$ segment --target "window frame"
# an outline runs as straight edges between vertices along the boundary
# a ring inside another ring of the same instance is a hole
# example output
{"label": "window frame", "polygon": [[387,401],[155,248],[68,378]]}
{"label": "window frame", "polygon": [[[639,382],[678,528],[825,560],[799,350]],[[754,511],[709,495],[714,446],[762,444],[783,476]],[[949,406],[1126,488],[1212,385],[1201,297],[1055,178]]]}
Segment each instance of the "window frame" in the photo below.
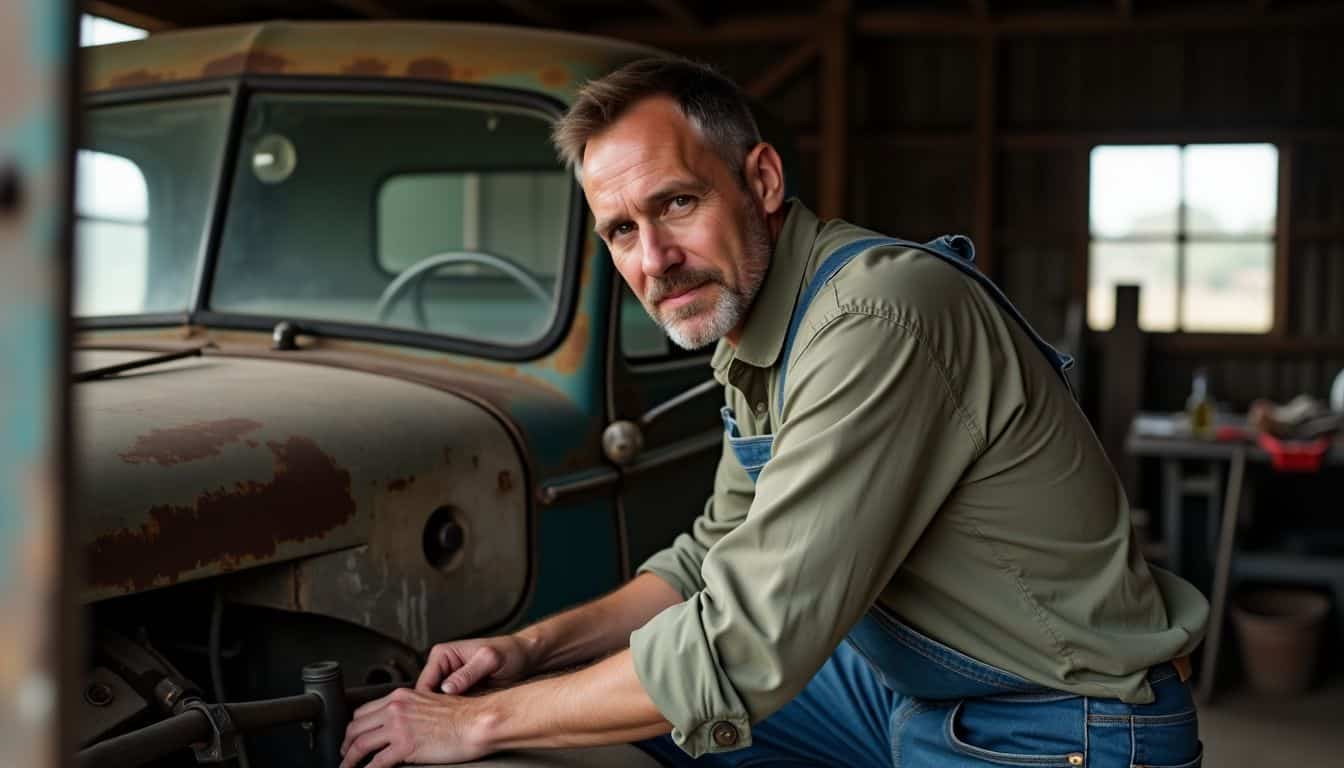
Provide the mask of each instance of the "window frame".
{"label": "window frame", "polygon": [[546,332],[525,345],[506,345],[424,331],[369,324],[220,311],[210,308],[209,302],[230,194],[242,140],[242,127],[252,94],[264,93],[334,94],[420,97],[522,108],[552,122],[564,114],[567,105],[546,94],[501,86],[438,82],[425,80],[309,75],[233,75],[182,83],[170,83],[108,90],[88,95],[81,104],[85,109],[222,93],[228,94],[231,102],[226,141],[213,181],[205,234],[197,261],[197,272],[187,312],[150,315],[110,316],[78,319],[77,329],[156,327],[191,324],[227,329],[268,331],[281,321],[295,322],[306,334],[417,347],[496,360],[516,362],[538,359],[550,353],[566,338],[576,313],[585,231],[586,206],[576,178],[570,175],[571,192],[563,263],[557,277],[555,309]]}
{"label": "window frame", "polygon": [[[1091,189],[1092,153],[1099,147],[1143,147],[1174,146],[1178,152],[1179,180],[1176,231],[1171,235],[1134,235],[1119,237],[1095,236],[1092,230],[1090,192],[1084,209],[1086,244],[1084,252],[1083,310],[1084,326],[1089,334],[1109,334],[1114,329],[1093,329],[1087,321],[1091,293],[1092,247],[1094,243],[1173,244],[1176,249],[1176,304],[1174,313],[1175,327],[1170,330],[1140,329],[1142,333],[1178,339],[1193,338],[1203,339],[1224,338],[1260,340],[1281,337],[1284,330],[1281,326],[1282,309],[1279,305],[1283,298],[1279,281],[1284,279],[1283,261],[1285,257],[1283,232],[1285,163],[1292,160],[1283,143],[1269,138],[1246,137],[1235,140],[1180,139],[1169,141],[1110,141],[1090,143],[1087,152],[1087,190]],[[1190,235],[1188,229],[1185,175],[1185,151],[1192,146],[1221,146],[1265,143],[1276,150],[1276,189],[1274,205],[1274,229],[1271,235]],[[1187,246],[1193,238],[1194,243],[1268,244],[1271,250],[1269,303],[1270,325],[1265,330],[1253,331],[1231,330],[1190,330],[1182,326],[1185,298]]]}

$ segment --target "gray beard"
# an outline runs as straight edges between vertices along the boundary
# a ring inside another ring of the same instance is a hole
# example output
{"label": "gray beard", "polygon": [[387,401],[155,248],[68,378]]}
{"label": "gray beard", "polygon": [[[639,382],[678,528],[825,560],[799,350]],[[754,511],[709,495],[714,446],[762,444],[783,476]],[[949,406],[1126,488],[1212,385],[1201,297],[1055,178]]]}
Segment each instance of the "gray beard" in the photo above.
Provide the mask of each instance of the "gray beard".
{"label": "gray beard", "polygon": [[[717,341],[738,326],[751,307],[765,278],[772,249],[764,218],[754,211],[758,215],[748,216],[749,228],[747,233],[745,259],[742,272],[742,284],[738,290],[731,289],[718,271],[700,271],[676,274],[667,278],[659,278],[649,290],[645,307],[651,318],[662,328],[674,344],[688,351],[702,348]],[[715,283],[721,288],[709,313],[709,319],[698,327],[689,327],[691,321],[704,315],[705,311],[693,312],[694,307],[687,307],[662,318],[651,309],[662,297],[708,283]]]}

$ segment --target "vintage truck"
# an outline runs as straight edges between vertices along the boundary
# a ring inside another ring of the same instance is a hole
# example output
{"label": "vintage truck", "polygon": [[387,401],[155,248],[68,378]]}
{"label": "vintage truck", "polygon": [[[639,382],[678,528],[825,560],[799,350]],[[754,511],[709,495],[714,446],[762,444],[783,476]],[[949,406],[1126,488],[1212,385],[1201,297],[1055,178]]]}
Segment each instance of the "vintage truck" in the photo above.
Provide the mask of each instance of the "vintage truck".
{"label": "vintage truck", "polygon": [[[88,662],[77,731],[83,766],[229,761],[234,732],[242,732],[247,765],[321,765],[334,722],[329,698],[305,694],[300,670],[314,661],[338,661],[343,687],[388,686],[411,681],[432,642],[502,631],[612,589],[699,513],[722,448],[707,355],[675,351],[616,276],[573,177],[560,165],[547,136],[582,82],[653,51],[626,43],[547,31],[445,23],[266,23],[183,31],[84,52],[85,101],[76,167],[74,372],[77,568],[82,568]],[[640,766],[639,753],[616,750],[576,759]],[[278,699],[290,707],[284,715],[255,702]]]}

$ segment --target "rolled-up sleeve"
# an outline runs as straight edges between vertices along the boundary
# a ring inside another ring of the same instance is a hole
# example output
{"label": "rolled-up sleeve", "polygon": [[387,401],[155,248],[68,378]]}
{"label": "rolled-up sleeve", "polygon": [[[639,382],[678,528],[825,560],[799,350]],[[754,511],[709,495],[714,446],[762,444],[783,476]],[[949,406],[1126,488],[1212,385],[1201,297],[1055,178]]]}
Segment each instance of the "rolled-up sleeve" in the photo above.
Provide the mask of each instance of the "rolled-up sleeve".
{"label": "rolled-up sleeve", "polygon": [[[676,544],[685,555],[658,555],[645,566],[657,573],[679,573],[670,579],[689,599],[664,611],[631,636],[636,674],[660,711],[674,725],[673,740],[691,756],[746,747],[751,743],[751,728],[797,695],[876,598],[983,446],[975,425],[960,405],[955,378],[916,330],[888,317],[841,312],[825,322],[796,357],[787,377],[788,397],[769,463],[760,475],[745,515],[720,533],[709,521]],[[699,559],[698,578],[684,574]],[[735,458],[728,453],[720,460],[737,468]]]}

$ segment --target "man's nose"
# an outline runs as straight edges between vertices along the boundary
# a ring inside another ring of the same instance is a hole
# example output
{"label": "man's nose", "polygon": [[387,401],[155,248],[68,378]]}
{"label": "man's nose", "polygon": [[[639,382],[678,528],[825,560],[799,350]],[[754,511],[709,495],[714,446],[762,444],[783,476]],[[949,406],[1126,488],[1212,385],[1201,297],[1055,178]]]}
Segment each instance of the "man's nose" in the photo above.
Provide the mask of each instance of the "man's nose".
{"label": "man's nose", "polygon": [[679,246],[664,228],[656,224],[640,228],[641,238],[641,268],[645,275],[653,277],[660,277],[683,262],[684,256]]}

